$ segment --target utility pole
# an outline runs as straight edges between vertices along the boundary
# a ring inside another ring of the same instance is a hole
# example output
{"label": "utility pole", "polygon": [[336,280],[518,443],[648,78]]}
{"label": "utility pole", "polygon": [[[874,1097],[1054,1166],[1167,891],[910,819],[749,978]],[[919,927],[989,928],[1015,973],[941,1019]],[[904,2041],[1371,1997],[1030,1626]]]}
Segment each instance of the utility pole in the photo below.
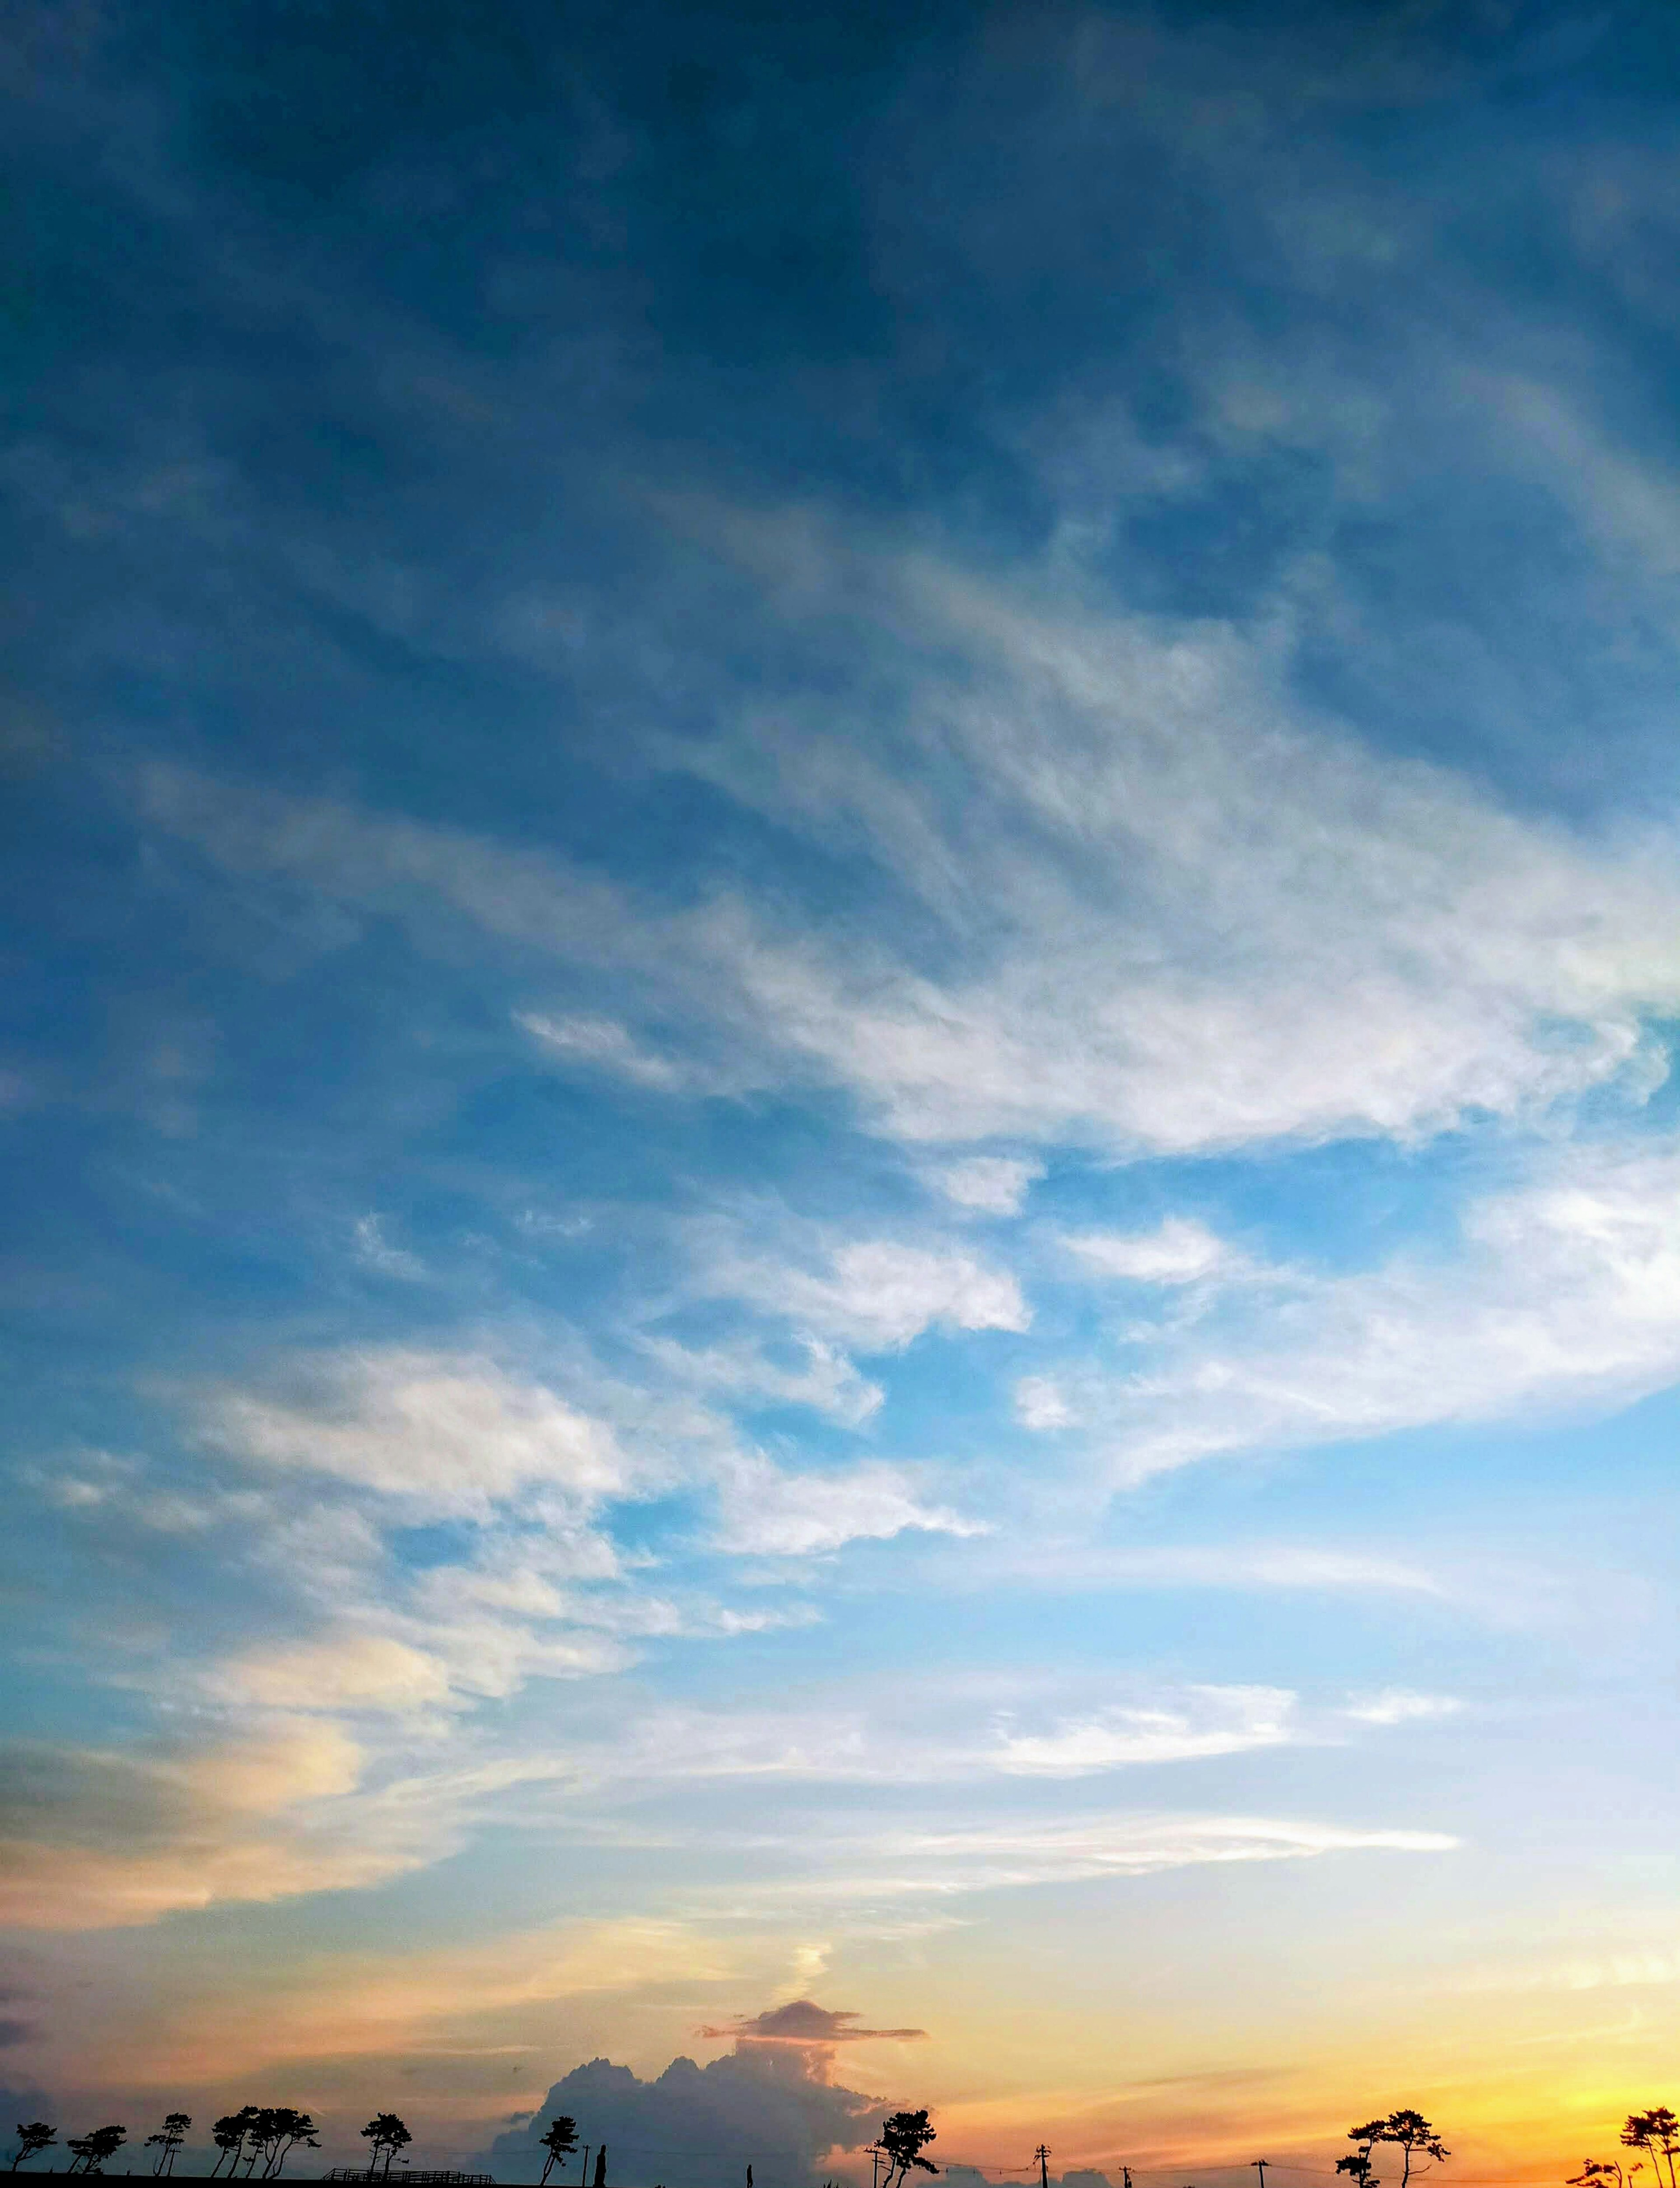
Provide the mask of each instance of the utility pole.
{"label": "utility pole", "polygon": [[1040,2188],[1047,2188],[1047,2160],[1050,2153],[1046,2146],[1041,2143],[1034,2153],[1038,2164],[1040,2174]]}
{"label": "utility pole", "polygon": [[1259,2177],[1258,2188],[1266,2188],[1266,2173],[1270,2162],[1263,2157],[1250,2161],[1251,2167],[1257,2171]]}

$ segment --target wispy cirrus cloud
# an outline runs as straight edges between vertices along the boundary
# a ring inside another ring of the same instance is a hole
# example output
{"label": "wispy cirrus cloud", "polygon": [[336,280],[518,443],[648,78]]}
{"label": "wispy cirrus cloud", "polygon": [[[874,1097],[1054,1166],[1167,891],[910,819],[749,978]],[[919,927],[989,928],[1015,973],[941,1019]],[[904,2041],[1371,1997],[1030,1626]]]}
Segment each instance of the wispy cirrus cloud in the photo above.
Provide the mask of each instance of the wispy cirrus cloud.
{"label": "wispy cirrus cloud", "polygon": [[635,1339],[640,1351],[676,1383],[736,1401],[804,1407],[852,1427],[861,1427],[879,1408],[885,1393],[881,1384],[865,1377],[838,1345],[806,1334],[796,1342],[793,1362],[778,1358],[758,1339],[745,1335],[702,1345],[686,1345],[668,1334],[641,1330]]}
{"label": "wispy cirrus cloud", "polygon": [[288,1362],[284,1385],[268,1392],[232,1386],[205,1395],[197,1407],[201,1435],[215,1447],[257,1467],[319,1475],[438,1515],[484,1516],[500,1501],[542,1489],[589,1503],[629,1487],[629,1468],[606,1425],[589,1418],[538,1382],[516,1378],[482,1356],[454,1356],[397,1347],[318,1356]]}
{"label": "wispy cirrus cloud", "polygon": [[1680,1363],[1680,1156],[1660,1141],[1630,1148],[1561,1148],[1536,1157],[1528,1181],[1473,1204],[1463,1216],[1463,1253],[1457,1257],[1407,1253],[1371,1272],[1335,1277],[1294,1275],[1287,1289],[1260,1293],[1241,1317],[1166,1337],[1156,1361],[1142,1369],[1115,1371],[1092,1362],[1059,1368],[1051,1384],[1031,1381],[1017,1395],[1029,1427],[1081,1430],[1102,1440],[1116,1480],[1133,1480],[1216,1454],[1377,1435],[1400,1428],[1618,1402],[1672,1382]]}
{"label": "wispy cirrus cloud", "polygon": [[1180,1707],[1116,1706],[1083,1717],[1063,1719],[1045,1734],[1005,1733],[999,1744],[998,1768],[1011,1774],[1070,1778],[1131,1765],[1195,1759],[1283,1745],[1302,1736],[1293,1692],[1258,1687],[1195,1690]]}
{"label": "wispy cirrus cloud", "polygon": [[1152,1232],[1142,1233],[1092,1232],[1064,1233],[1062,1242],[1067,1251],[1096,1275],[1113,1277],[1144,1283],[1186,1285],[1239,1273],[1249,1266],[1246,1257],[1200,1222],[1190,1218],[1168,1217]]}
{"label": "wispy cirrus cloud", "polygon": [[[918,721],[963,757],[975,788],[959,820],[936,802],[921,744],[871,755],[811,708],[707,747],[669,753],[798,832],[850,832],[943,936],[946,971],[919,963],[886,918],[851,933],[843,953],[738,891],[673,914],[531,852],[508,860],[469,834],[328,805],[299,806],[157,770],[144,808],[155,826],[189,837],[223,866],[400,912],[423,942],[427,917],[468,918],[492,939],[627,975],[710,1053],[713,1026],[728,1025],[737,1085],[816,1078],[851,1089],[873,1128],[916,1142],[1012,1136],[1147,1153],[1356,1133],[1418,1139],[1480,1111],[1516,1117],[1648,1067],[1643,1020],[1680,1001],[1669,839],[1660,825],[1595,835],[1510,812],[1446,770],[1379,758],[1292,697],[1277,628],[1089,616],[821,527],[803,514],[761,517],[713,508],[708,525],[746,569],[780,567],[794,548],[815,578],[786,608],[820,649],[825,613],[865,606],[893,647],[938,641],[966,658],[967,674],[943,683],[931,656],[905,673]],[[592,1015],[543,1015],[580,1060],[667,1084],[633,1027]]]}
{"label": "wispy cirrus cloud", "polygon": [[1454,1852],[1461,1842],[1452,1834],[1411,1829],[1367,1828],[1259,1817],[1165,1814],[1099,1817],[1057,1824],[1004,1820],[968,1829],[888,1830],[855,1836],[826,1873],[765,1886],[766,1896],[844,1902],[853,1898],[941,1898],[1098,1879],[1141,1877],[1182,1868],[1315,1858],[1354,1852],[1441,1854]]}
{"label": "wispy cirrus cloud", "polygon": [[[1676,470],[1662,400],[1674,165],[1621,38],[1610,100],[1523,15],[1453,50],[1452,11],[1387,10],[1378,29],[989,13],[979,39],[896,23],[871,41],[862,127],[845,28],[718,25],[702,71],[655,8],[618,59],[466,33],[472,61],[355,48],[354,9],[298,55],[234,8],[130,94],[152,44],[95,37],[27,121],[31,154],[76,79],[97,87],[42,199],[89,187],[66,293],[111,286],[93,347],[41,381],[1,463],[47,575],[25,636],[74,753],[126,755],[18,835],[25,924],[58,920],[42,1040],[3,1063],[31,1094],[19,1180],[41,1243],[6,1297],[93,1341],[28,1433],[22,1668],[53,1710],[85,1665],[89,1745],[29,1779],[20,1872],[51,1920],[172,1923],[149,1965],[231,1960],[218,1908],[370,1886],[459,1851],[428,1891],[351,1909],[357,1948],[290,1982],[235,1982],[179,2056],[257,2064],[451,2040],[450,2013],[516,2017],[564,1997],[646,2047],[661,2016],[793,2048],[854,2026],[803,1997],[809,1965],[966,1926],[977,2007],[1018,1994],[1019,1935],[1002,1898],[1201,1870],[1200,1993],[1228,2000],[1228,1939],[1264,1939],[1257,1864],[1361,1857],[1361,1998],[1402,1995],[1417,1940],[1393,1885],[1417,1857],[1485,1838],[1460,1893],[1525,1926],[1508,1741],[1472,1741],[1451,1686],[1486,1695],[1487,1545],[1552,1492],[1497,1446],[1228,1473],[1204,1458],[1622,1402],[1680,1376],[1673,1148],[1660,1086],[1680,987],[1672,739]],[[443,1921],[530,1882],[638,1907],[636,1920],[380,1957],[381,1920]],[[1034,1900],[1093,1997],[1120,1964],[1069,1894]],[[1342,2004],[1341,1915],[1288,1941],[1328,1978],[1267,1989]],[[220,127],[247,74],[294,127]],[[1587,1864],[1638,1836],[1633,1801],[1593,1816]],[[1566,1689],[1561,1645],[1497,1690]],[[1574,1576],[1581,1497],[1542,1552]],[[1605,1782],[1660,1751],[1642,1719]]]}
{"label": "wispy cirrus cloud", "polygon": [[553,1017],[534,1012],[516,1012],[515,1021],[540,1043],[563,1058],[582,1064],[591,1064],[651,1088],[673,1091],[686,1083],[679,1065],[640,1044],[623,1026],[610,1019],[576,1015]]}

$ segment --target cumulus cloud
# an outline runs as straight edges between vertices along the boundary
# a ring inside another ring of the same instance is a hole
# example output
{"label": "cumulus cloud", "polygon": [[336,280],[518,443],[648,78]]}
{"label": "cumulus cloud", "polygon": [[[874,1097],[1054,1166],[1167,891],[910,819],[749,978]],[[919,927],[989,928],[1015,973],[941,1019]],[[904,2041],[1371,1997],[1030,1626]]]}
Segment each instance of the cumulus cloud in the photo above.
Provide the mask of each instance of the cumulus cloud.
{"label": "cumulus cloud", "polygon": [[1045,1175],[1044,1165],[1039,1161],[999,1156],[977,1156],[932,1170],[927,1176],[944,1197],[957,1205],[979,1214],[1007,1216],[1018,1213],[1032,1185]]}
{"label": "cumulus cloud", "polygon": [[918,1500],[907,1470],[883,1462],[866,1462],[832,1472],[791,1474],[764,1462],[741,1460],[725,1475],[720,1488],[719,1547],[736,1552],[783,1556],[799,1556],[834,1550],[855,1539],[887,1539],[910,1529],[967,1537],[988,1531],[984,1525]]}
{"label": "cumulus cloud", "polygon": [[531,2125],[497,2137],[486,2160],[499,2180],[531,2180],[541,2171],[536,2125],[561,2111],[589,2120],[609,2148],[624,2152],[626,2162],[661,2173],[677,2165],[700,2188],[737,2188],[749,2162],[765,2177],[808,2188],[832,2152],[860,2148],[879,2127],[878,2112],[869,2097],[832,2084],[826,2076],[833,2046],[766,2042],[742,2032],[730,2053],[703,2067],[680,2057],[650,2082],[601,2058],[577,2068],[550,2088]]}

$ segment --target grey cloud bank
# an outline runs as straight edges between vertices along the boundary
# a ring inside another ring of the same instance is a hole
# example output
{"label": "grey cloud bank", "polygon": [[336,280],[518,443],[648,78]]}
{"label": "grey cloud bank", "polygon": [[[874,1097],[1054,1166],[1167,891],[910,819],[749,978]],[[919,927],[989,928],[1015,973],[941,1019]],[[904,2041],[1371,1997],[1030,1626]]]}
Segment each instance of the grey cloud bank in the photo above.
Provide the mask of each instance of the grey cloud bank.
{"label": "grey cloud bank", "polygon": [[556,2112],[576,2117],[581,2139],[608,2146],[608,2180],[674,2180],[699,2188],[741,2188],[748,2163],[760,2180],[814,2188],[832,2151],[857,2150],[879,2129],[876,2101],[822,2078],[809,2055],[797,2050],[752,2044],[702,2067],[680,2056],[651,2082],[602,2058],[577,2067],[552,2086],[529,2128],[497,2136],[487,2155],[487,2168],[502,2180],[534,2181],[542,2171],[535,2136]]}

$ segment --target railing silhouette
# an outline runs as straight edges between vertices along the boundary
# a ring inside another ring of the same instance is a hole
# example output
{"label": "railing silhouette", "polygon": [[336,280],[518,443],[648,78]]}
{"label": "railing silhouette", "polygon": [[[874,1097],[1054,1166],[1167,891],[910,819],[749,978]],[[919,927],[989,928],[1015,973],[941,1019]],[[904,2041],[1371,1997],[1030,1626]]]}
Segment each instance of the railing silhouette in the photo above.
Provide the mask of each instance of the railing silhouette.
{"label": "railing silhouette", "polygon": [[[405,2188],[494,2188],[493,2175],[456,2171],[398,2168],[393,2178]],[[364,2167],[347,2167],[331,2169],[320,2177],[325,2182],[340,2183],[382,2181],[386,2178],[383,2169]]]}

